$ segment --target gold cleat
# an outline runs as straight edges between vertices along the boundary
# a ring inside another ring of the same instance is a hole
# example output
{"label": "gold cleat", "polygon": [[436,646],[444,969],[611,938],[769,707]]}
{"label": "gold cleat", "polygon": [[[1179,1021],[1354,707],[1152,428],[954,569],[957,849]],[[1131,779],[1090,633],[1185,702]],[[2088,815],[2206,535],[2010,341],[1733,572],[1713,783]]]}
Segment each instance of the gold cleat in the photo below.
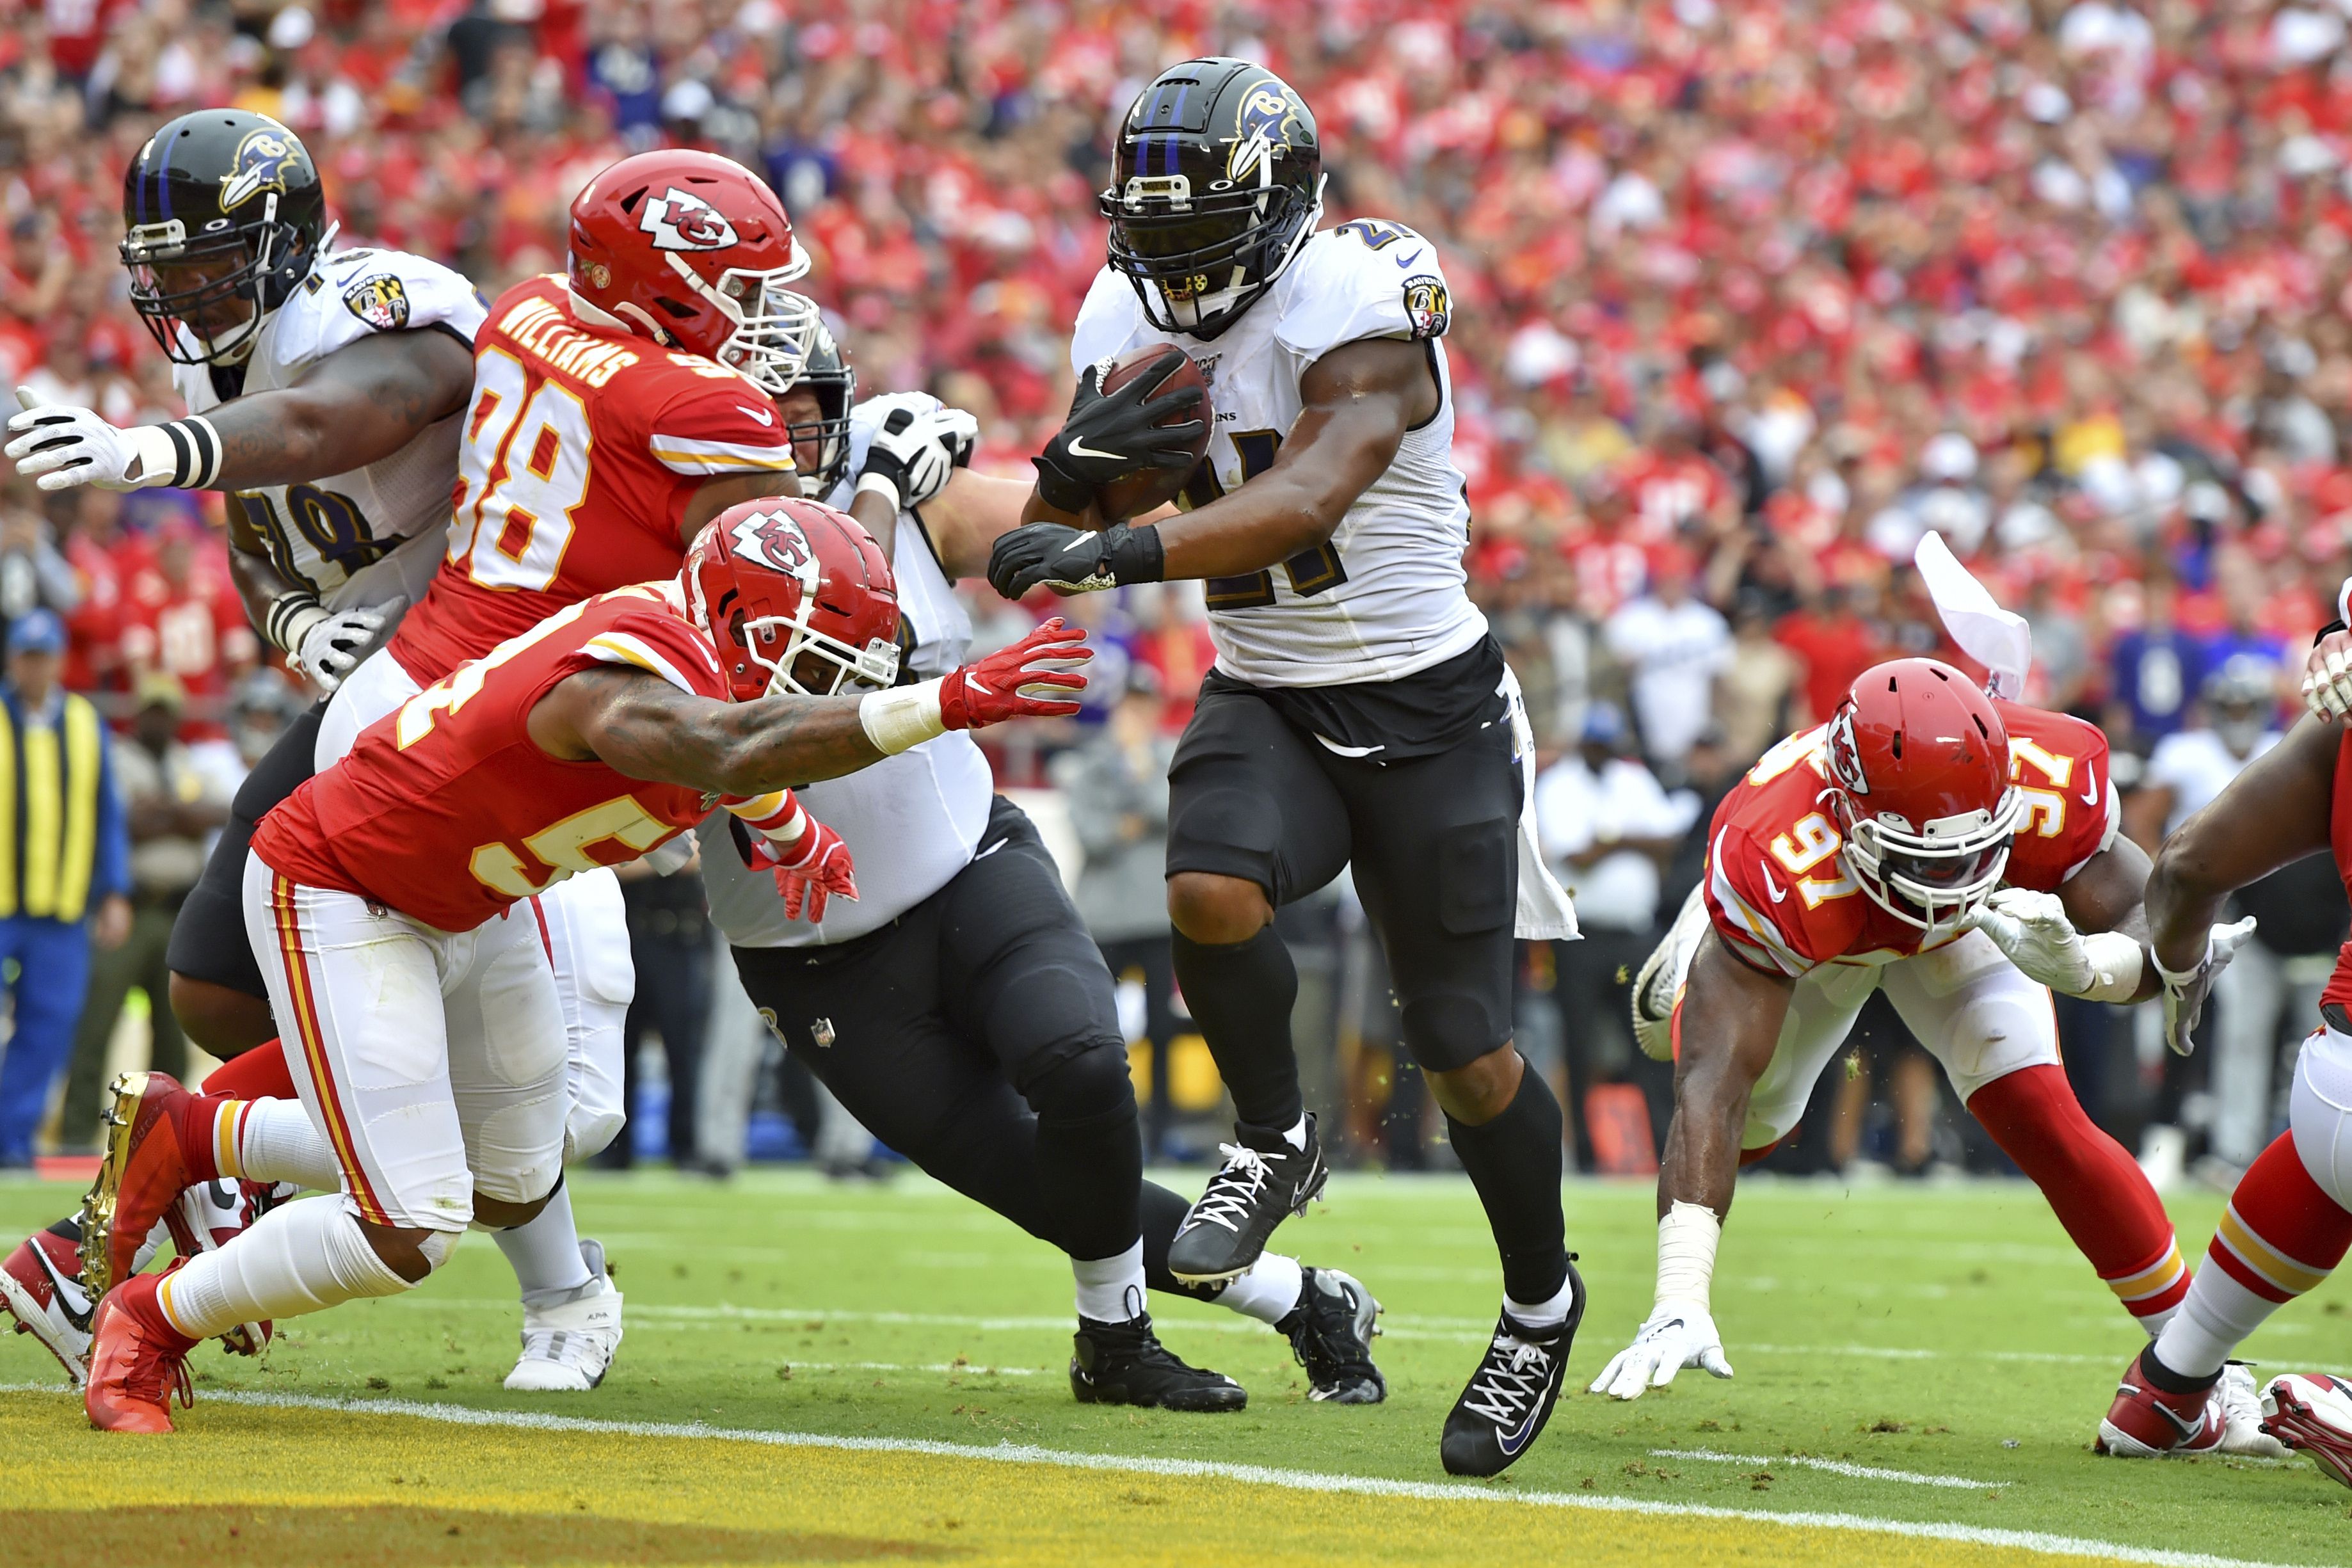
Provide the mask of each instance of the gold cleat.
{"label": "gold cleat", "polygon": [[147,1071],[121,1074],[110,1087],[110,1101],[101,1119],[104,1129],[100,1167],[78,1216],[81,1233],[79,1247],[84,1284],[93,1303],[101,1299],[116,1284],[110,1244],[135,1130],[151,1076]]}

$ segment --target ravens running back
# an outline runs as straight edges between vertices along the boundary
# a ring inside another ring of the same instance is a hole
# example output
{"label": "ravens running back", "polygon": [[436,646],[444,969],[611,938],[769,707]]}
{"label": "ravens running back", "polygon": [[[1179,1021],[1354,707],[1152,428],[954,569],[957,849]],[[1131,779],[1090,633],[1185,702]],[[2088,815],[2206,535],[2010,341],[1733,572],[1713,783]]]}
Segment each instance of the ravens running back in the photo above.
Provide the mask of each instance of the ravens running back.
{"label": "ravens running back", "polygon": [[[1452,307],[1435,247],[1406,226],[1367,217],[1321,229],[1323,174],[1313,113],[1278,76],[1238,58],[1206,58],[1170,68],[1144,89],[1124,118],[1101,210],[1111,225],[1108,261],[1081,308],[1071,351],[1080,384],[1069,417],[1041,455],[1024,526],[997,542],[988,575],[1006,597],[1173,579],[1202,579],[1218,656],[1172,767],[1168,890],[1179,979],[1237,1106],[1236,1141],[1170,1250],[1178,1278],[1213,1282],[1249,1269],[1281,1218],[1304,1207],[1326,1178],[1313,1118],[1305,1111],[1287,1024],[1297,977],[1271,917],[1349,866],[1393,973],[1405,1044],[1426,1071],[1502,1253],[1506,1301],[1489,1350],[1446,1423],[1440,1455],[1454,1473],[1495,1474],[1525,1452],[1549,1415],[1584,1300],[1563,1242],[1560,1107],[1512,1047],[1510,1010],[1514,934],[1564,937],[1574,928],[1564,896],[1522,844],[1530,751],[1514,681],[1464,582],[1468,508],[1451,451],[1454,409],[1444,339]],[[1095,488],[1146,468],[1190,466],[1199,392],[1150,393],[1164,378],[1148,372],[1108,396],[1099,384],[1108,357],[1151,344],[1192,359],[1216,405],[1207,458],[1187,480],[1184,516],[1103,527]]]}

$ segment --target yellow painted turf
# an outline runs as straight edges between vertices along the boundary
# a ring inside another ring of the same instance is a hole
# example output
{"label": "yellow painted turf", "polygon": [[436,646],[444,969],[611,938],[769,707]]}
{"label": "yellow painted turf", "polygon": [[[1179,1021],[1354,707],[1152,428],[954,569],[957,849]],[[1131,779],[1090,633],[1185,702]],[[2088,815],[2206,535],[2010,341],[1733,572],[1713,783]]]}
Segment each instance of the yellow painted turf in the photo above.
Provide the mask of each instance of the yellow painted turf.
{"label": "yellow painted turf", "polygon": [[345,1565],[782,1563],[912,1560],[976,1564],[1250,1563],[1252,1568],[1371,1563],[1505,1564],[1869,1563],[1892,1568],[2045,1568],[2075,1559],[1870,1533],[1453,1501],[1314,1493],[1225,1480],[1111,1473],[919,1455],[793,1449],[693,1438],[452,1427],[413,1418],[211,1404],[198,1429],[160,1439],[91,1433],[74,1400],[16,1394],[0,1405],[0,1542],[16,1563],[184,1562],[210,1568]]}

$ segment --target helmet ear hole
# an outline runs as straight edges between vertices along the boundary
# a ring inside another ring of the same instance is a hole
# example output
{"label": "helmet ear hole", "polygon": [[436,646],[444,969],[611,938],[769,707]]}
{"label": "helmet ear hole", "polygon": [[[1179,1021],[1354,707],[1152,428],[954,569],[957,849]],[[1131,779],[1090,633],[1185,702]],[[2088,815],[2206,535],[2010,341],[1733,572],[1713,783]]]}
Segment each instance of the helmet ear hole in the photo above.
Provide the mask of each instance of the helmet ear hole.
{"label": "helmet ear hole", "polygon": [[624,212],[634,214],[635,205],[645,197],[649,187],[641,186],[620,199],[618,205]]}

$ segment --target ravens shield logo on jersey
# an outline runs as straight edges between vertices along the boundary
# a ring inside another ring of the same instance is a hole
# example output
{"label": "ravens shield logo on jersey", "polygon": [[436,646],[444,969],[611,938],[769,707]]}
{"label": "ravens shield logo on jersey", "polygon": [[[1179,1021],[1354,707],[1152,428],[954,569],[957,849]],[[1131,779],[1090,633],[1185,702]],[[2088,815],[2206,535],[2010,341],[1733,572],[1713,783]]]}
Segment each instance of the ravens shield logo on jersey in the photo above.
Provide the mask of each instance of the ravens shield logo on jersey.
{"label": "ravens shield logo on jersey", "polygon": [[376,331],[386,331],[404,329],[410,318],[410,303],[401,279],[389,273],[369,275],[347,287],[342,293],[343,301],[353,314]]}

